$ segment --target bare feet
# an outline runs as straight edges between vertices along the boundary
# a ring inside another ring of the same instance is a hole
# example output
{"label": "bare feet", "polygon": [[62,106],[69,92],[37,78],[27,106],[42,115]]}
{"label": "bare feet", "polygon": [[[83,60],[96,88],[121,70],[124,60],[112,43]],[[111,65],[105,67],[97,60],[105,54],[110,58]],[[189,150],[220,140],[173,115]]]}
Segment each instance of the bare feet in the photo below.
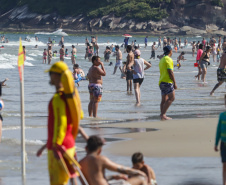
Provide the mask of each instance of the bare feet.
{"label": "bare feet", "polygon": [[171,120],[173,118],[169,117],[165,116],[167,115],[160,115],[160,117],[162,121],[167,120]]}
{"label": "bare feet", "polygon": [[141,104],[137,102],[135,105],[135,106],[139,107],[140,105]]}
{"label": "bare feet", "polygon": [[212,90],[210,93],[210,96],[213,96],[214,94],[214,92]]}

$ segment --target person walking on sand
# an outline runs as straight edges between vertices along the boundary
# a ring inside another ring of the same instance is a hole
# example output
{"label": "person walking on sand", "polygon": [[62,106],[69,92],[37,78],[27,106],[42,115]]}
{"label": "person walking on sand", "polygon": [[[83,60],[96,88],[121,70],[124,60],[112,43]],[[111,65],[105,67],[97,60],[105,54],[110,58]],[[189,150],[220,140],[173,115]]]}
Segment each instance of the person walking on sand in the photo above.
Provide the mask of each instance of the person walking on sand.
{"label": "person walking on sand", "polygon": [[118,45],[114,48],[116,48],[116,62],[113,74],[115,74],[117,69],[118,68],[119,68],[122,74],[122,52],[120,50]]}
{"label": "person walking on sand", "polygon": [[213,89],[210,93],[210,95],[213,95],[215,90],[221,85],[224,83],[222,82],[226,82],[226,52],[224,52],[221,58],[220,64],[218,69],[217,70],[217,78],[218,82],[214,87]]}
{"label": "person walking on sand", "polygon": [[166,113],[168,109],[174,100],[175,98],[175,89],[177,89],[177,86],[174,75],[173,70],[174,64],[173,66],[173,61],[171,58],[173,52],[171,46],[167,46],[163,48],[164,52],[164,56],[165,55],[160,61],[159,66],[160,74],[159,85],[161,92],[162,98],[160,106],[161,113],[160,116],[161,120],[168,120],[173,118],[171,118],[166,116]]}
{"label": "person walking on sand", "polygon": [[[86,152],[86,156],[78,163],[80,163],[82,172],[87,180],[89,185],[112,185],[116,183],[116,184],[147,185],[146,176],[144,172],[117,164],[101,154],[103,145],[105,141],[101,138],[98,136],[93,135],[95,136],[90,136],[88,140],[87,139]],[[105,170],[107,170],[120,173],[119,175],[114,175],[106,177],[105,172]],[[128,177],[122,174],[130,175]],[[81,181],[83,185],[84,185],[84,181]]]}
{"label": "person walking on sand", "polygon": [[199,61],[200,67],[202,71],[202,78],[201,78],[204,83],[205,83],[205,79],[207,72],[207,68],[210,63],[209,61],[210,57],[210,54],[212,49],[209,45],[208,47],[207,45],[206,50],[207,51],[203,52],[202,56],[201,56]]}
{"label": "person walking on sand", "polygon": [[129,93],[131,94],[132,92],[132,85],[133,75],[133,71],[128,68],[129,64],[133,62],[134,60],[134,53],[132,51],[132,47],[133,46],[129,45],[127,47],[127,54],[128,52],[126,64],[123,69],[123,70],[126,74],[127,88],[127,93],[131,92]]}
{"label": "person walking on sand", "polygon": [[59,52],[60,54],[60,61],[64,61],[65,53],[64,46],[63,44]]}
{"label": "person walking on sand", "polygon": [[199,81],[200,79],[201,74],[202,76],[202,71],[200,65],[201,62],[200,59],[202,55],[203,51],[203,44],[201,44],[200,43],[199,48],[197,52],[196,63],[198,63],[198,74],[194,77],[197,78]]}
{"label": "person walking on sand", "polygon": [[[89,70],[87,76],[89,80],[89,84],[88,87],[90,95],[90,101],[88,106],[89,116],[92,117],[97,117],[97,114],[98,104],[101,100],[102,96],[102,82],[103,84],[102,76],[106,76],[106,72],[104,67],[103,62],[100,61],[100,57],[98,56],[93,56],[92,59],[92,65]],[[101,67],[101,68],[99,67],[100,65]]]}
{"label": "person walking on sand", "polygon": [[[133,78],[134,88],[136,100],[136,106],[140,106],[140,95],[141,95],[140,91],[140,87],[143,82],[144,78],[144,71],[150,68],[151,66],[151,64],[146,61],[142,58],[140,58],[141,52],[138,50],[136,50],[134,54],[135,59],[128,65],[128,67],[132,72],[133,70]],[[133,69],[131,68],[133,65]],[[144,67],[145,66],[147,67]]]}
{"label": "person walking on sand", "polygon": [[77,54],[76,56],[77,50],[74,45],[72,45],[72,49],[71,54],[72,52],[71,56],[71,60],[73,65],[77,63],[76,62]]}
{"label": "person walking on sand", "polygon": [[[220,146],[220,152],[221,158],[223,165],[223,185],[226,185],[226,123],[226,112],[221,112],[219,116],[219,119],[216,132],[216,136],[214,149],[217,153],[218,151],[218,147],[219,141],[221,141]],[[224,98],[225,102],[225,106],[226,104],[226,94]]]}

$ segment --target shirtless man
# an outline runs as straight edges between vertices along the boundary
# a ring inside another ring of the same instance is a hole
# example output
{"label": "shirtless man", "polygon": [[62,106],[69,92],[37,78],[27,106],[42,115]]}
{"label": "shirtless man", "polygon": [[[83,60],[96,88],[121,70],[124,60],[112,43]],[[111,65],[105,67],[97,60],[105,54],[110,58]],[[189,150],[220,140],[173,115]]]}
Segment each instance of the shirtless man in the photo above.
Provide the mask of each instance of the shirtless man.
{"label": "shirtless man", "polygon": [[113,74],[115,74],[118,67],[119,67],[119,68],[122,73],[122,52],[120,50],[118,45],[114,48],[116,48],[116,62]]}
{"label": "shirtless man", "polygon": [[129,90],[131,95],[132,91],[132,85],[133,75],[133,71],[128,68],[129,64],[131,64],[134,60],[134,53],[132,51],[132,47],[133,46],[129,45],[127,47],[127,54],[128,52],[126,64],[123,69],[124,72],[126,72],[127,89],[127,93],[129,93]]}
{"label": "shirtless man", "polygon": [[[90,101],[88,106],[89,116],[92,117],[97,117],[97,114],[98,104],[101,100],[102,96],[102,85],[103,81],[102,80],[102,76],[106,76],[106,72],[104,67],[103,62],[100,61],[100,57],[98,56],[93,56],[92,58],[92,62],[93,64],[90,68],[87,75],[89,80],[89,85],[88,87],[90,95]],[[101,66],[101,68],[98,67]]]}
{"label": "shirtless man", "polygon": [[155,46],[156,42],[154,42],[152,46],[152,53],[150,59],[154,58],[155,60],[155,50],[156,50]]}
{"label": "shirtless man", "polygon": [[[110,184],[109,180],[114,180],[112,179],[120,180],[121,178],[121,183],[118,184],[124,183],[134,185],[145,185],[147,184],[145,179],[146,175],[141,171],[134,169],[126,167],[120,165],[115,163],[106,157],[102,155],[101,156],[102,147],[104,144],[104,140],[97,136],[90,136],[87,142],[86,149],[87,155],[79,162],[82,168],[81,169],[89,185],[108,185]],[[121,173],[120,175],[114,175],[106,178],[105,174],[105,170],[108,170]],[[122,174],[126,174],[133,177],[129,178]]]}
{"label": "shirtless man", "polygon": [[166,37],[164,37],[163,42],[163,47],[167,46],[167,41]]}
{"label": "shirtless man", "polygon": [[94,52],[94,56],[98,56],[99,48],[98,44],[97,43],[96,41],[94,45],[93,43]]}
{"label": "shirtless man", "polygon": [[226,51],[224,51],[224,53],[222,55],[220,62],[219,68],[217,70],[217,76],[218,82],[210,93],[210,95],[213,95],[215,90],[221,85],[224,83],[222,82],[226,82]]}
{"label": "shirtless man", "polygon": [[159,37],[158,42],[158,49],[160,47],[161,49],[161,37]]}
{"label": "shirtless man", "polygon": [[77,50],[73,44],[72,46],[72,53],[71,58],[72,64],[75,64],[76,62],[77,54],[76,56]]}
{"label": "shirtless man", "polygon": [[60,61],[64,61],[65,52],[64,48],[64,45],[62,45],[62,47],[59,52],[60,54]]}
{"label": "shirtless man", "polygon": [[62,36],[61,39],[61,45],[64,45],[64,36]]}

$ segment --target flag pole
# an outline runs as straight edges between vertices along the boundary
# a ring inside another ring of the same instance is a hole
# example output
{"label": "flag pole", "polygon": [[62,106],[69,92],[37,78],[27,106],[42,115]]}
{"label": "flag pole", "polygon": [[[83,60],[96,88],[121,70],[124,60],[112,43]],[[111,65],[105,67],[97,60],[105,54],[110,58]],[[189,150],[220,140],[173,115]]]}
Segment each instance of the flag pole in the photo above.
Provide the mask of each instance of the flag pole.
{"label": "flag pole", "polygon": [[22,156],[21,154],[22,160],[22,175],[24,179],[26,175],[25,158],[26,153],[25,150],[25,127],[24,110],[24,68],[22,65],[21,70],[21,76],[22,78],[20,83],[21,97],[21,148]]}

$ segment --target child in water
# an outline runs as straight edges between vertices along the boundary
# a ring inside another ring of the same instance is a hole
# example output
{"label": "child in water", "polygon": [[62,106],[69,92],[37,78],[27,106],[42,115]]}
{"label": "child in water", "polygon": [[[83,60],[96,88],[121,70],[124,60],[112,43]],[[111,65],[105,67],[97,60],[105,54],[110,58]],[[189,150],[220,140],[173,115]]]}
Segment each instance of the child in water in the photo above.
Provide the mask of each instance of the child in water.
{"label": "child in water", "polygon": [[65,57],[68,57],[68,49],[66,49],[65,52]]}
{"label": "child in water", "polygon": [[43,56],[43,65],[45,63],[46,64],[47,57],[47,53],[46,49],[44,49]]}
{"label": "child in water", "polygon": [[153,169],[149,166],[145,164],[143,158],[143,154],[139,152],[138,153],[134,153],[132,156],[132,158],[133,168],[141,171],[145,173],[147,177],[147,179],[148,185],[157,185],[156,177]]}
{"label": "child in water", "polygon": [[[181,66],[181,62],[179,61],[183,60],[183,61],[187,59],[184,59],[185,52],[180,52],[182,53],[178,56],[177,60],[177,64],[176,67],[177,65],[179,70]],[[175,66],[174,65],[174,67],[175,67]]]}

